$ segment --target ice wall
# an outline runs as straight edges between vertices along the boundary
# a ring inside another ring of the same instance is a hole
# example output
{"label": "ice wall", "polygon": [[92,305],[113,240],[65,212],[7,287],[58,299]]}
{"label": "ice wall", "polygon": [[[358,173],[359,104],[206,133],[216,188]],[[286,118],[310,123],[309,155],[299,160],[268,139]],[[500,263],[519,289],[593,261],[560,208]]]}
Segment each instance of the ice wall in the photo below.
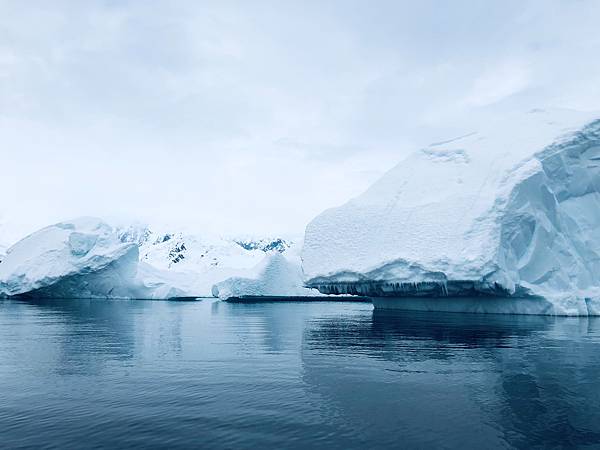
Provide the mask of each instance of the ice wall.
{"label": "ice wall", "polygon": [[561,314],[595,314],[600,280],[600,122],[593,115],[568,111],[535,111],[525,114],[491,119],[487,116],[453,139],[441,140],[415,153],[389,172],[366,192],[341,207],[328,210],[313,220],[307,227],[303,252],[303,265],[307,285],[326,293],[348,293],[391,298],[482,298],[538,298],[551,303],[544,313]]}

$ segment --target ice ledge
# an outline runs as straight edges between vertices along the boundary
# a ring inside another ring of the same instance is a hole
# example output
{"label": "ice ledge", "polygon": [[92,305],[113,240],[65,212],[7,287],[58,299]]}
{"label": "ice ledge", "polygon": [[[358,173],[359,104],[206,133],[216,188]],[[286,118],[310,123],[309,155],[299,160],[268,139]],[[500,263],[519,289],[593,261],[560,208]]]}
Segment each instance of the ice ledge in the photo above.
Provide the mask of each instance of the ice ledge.
{"label": "ice ledge", "polygon": [[541,297],[497,297],[489,296],[486,297],[373,297],[372,301],[375,309],[442,312],[526,315],[573,316],[600,316],[600,298],[566,297],[552,300]]}
{"label": "ice ledge", "polygon": [[533,296],[527,288],[518,285],[513,289],[509,289],[497,282],[464,280],[438,281],[426,281],[404,282],[367,280],[350,282],[334,281],[318,278],[309,281],[306,286],[311,288],[315,288],[323,294],[340,295],[346,294],[373,297],[455,297],[459,298],[472,297],[529,297]]}

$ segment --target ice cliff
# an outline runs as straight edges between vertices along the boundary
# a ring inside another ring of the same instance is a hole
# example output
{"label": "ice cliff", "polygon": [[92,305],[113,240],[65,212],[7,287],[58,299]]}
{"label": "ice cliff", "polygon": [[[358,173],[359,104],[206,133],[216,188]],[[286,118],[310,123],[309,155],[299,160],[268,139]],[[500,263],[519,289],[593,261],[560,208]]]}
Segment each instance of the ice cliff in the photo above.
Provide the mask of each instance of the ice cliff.
{"label": "ice cliff", "polygon": [[[374,297],[376,306],[418,305],[414,298],[422,298],[426,309],[477,310],[484,312],[524,312],[573,315],[596,315],[600,312],[600,121],[588,113],[534,110],[523,114],[473,119],[472,128],[461,128],[454,138],[437,141],[414,153],[391,170],[363,194],[342,206],[325,211],[307,226],[302,258],[306,284],[328,294],[360,294]],[[470,307],[463,306],[462,299],[478,298]]]}

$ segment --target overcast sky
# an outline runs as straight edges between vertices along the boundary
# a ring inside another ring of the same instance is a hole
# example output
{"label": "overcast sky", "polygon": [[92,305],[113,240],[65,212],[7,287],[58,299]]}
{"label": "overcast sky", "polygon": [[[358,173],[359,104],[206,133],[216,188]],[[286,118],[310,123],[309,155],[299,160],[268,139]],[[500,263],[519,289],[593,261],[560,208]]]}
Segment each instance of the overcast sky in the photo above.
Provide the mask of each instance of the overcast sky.
{"label": "overcast sky", "polygon": [[301,233],[308,221],[325,208],[340,204],[363,190],[448,121],[466,117],[488,107],[524,108],[553,106],[600,110],[600,1],[591,1],[484,1],[238,1],[0,1],[0,163],[2,183],[0,213],[12,229],[27,232],[58,220],[90,214],[112,220],[135,220],[227,233]]}

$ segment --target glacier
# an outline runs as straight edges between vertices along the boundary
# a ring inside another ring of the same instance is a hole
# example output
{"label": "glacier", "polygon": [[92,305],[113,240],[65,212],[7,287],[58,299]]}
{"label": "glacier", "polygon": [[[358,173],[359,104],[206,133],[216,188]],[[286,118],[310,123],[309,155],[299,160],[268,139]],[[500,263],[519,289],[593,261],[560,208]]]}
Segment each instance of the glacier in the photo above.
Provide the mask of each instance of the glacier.
{"label": "glacier", "polygon": [[600,315],[600,122],[598,114],[565,110],[536,110],[520,113],[474,117],[467,126],[457,126],[453,138],[439,139],[408,156],[361,195],[340,206],[323,212],[307,225],[302,255],[305,284],[327,294],[357,294],[372,297],[375,307],[477,312],[567,315]]}

